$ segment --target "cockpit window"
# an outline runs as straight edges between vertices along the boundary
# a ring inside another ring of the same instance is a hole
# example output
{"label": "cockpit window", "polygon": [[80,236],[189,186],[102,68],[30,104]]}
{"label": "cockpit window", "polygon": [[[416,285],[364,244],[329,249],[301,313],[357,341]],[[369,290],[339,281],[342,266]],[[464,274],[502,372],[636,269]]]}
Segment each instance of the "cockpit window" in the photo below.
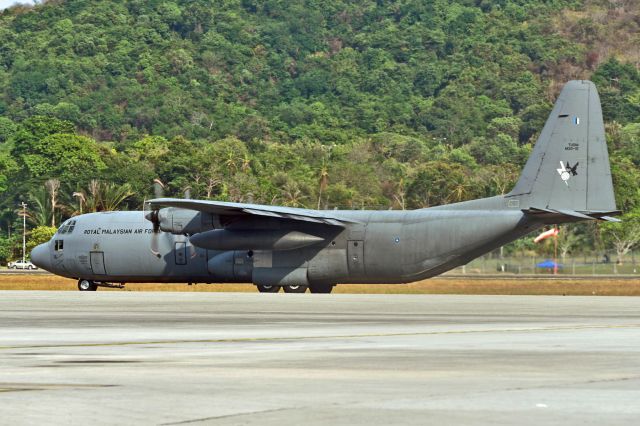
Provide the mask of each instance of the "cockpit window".
{"label": "cockpit window", "polygon": [[71,234],[75,228],[76,220],[68,220],[59,228],[58,233],[59,234]]}

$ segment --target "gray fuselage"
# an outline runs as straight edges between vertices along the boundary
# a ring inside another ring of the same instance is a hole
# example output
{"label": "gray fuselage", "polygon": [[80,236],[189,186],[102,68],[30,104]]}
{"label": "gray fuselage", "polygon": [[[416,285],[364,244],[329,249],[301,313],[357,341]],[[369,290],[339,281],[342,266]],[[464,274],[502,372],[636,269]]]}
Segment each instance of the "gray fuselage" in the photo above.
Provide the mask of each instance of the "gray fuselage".
{"label": "gray fuselage", "polygon": [[[193,246],[188,236],[161,232],[154,235],[153,227],[141,211],[94,213],[74,217],[75,225],[71,233],[57,233],[43,249],[51,259],[47,262],[38,261],[44,268],[62,276],[112,282],[253,282],[257,284],[290,285],[308,285],[312,283],[404,283],[428,278],[460,265],[538,228],[543,223],[529,220],[519,208],[507,208],[506,197],[494,197],[445,206],[409,211],[340,211],[339,216],[354,222],[345,227],[330,227],[308,223],[261,219],[253,222],[245,220],[227,225],[226,230],[240,227],[247,232],[278,228],[319,236],[320,242],[295,250],[208,250]],[[151,251],[152,238],[156,238],[156,253]]]}

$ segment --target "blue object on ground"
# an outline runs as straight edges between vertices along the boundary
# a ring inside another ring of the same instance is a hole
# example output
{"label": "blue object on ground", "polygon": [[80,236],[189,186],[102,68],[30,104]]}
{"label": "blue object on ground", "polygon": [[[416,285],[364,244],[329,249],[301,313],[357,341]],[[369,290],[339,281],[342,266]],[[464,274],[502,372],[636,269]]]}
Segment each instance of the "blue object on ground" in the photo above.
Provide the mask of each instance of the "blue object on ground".
{"label": "blue object on ground", "polygon": [[536,265],[539,268],[554,268],[556,267],[561,268],[564,266],[563,265],[553,261],[554,260],[548,259]]}

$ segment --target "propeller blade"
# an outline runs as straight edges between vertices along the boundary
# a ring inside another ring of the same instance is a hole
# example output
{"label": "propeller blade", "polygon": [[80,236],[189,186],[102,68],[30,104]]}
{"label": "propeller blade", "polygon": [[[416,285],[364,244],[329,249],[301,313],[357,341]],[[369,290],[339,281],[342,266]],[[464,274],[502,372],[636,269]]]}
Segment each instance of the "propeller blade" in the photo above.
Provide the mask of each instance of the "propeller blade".
{"label": "propeller blade", "polygon": [[195,258],[197,255],[196,247],[193,244],[189,243],[189,254],[190,258]]}
{"label": "propeller blade", "polygon": [[160,257],[159,248],[159,232],[153,232],[151,235],[150,249],[154,256],[159,257]]}
{"label": "propeller blade", "polygon": [[160,225],[159,214],[159,210],[155,209],[147,212],[146,209],[146,203],[143,209],[143,213],[144,217],[152,223],[153,227],[153,231],[151,235],[150,245],[150,249],[153,255],[160,258],[159,247]]}

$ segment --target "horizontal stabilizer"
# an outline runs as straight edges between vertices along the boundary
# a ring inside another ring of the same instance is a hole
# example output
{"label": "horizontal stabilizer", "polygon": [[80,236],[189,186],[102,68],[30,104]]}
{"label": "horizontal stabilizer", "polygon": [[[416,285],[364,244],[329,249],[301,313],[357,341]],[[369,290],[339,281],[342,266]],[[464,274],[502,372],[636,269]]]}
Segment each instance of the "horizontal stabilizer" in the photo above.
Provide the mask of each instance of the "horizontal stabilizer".
{"label": "horizontal stabilizer", "polygon": [[617,223],[622,222],[621,220],[613,217],[607,216],[603,216],[599,218],[599,219],[610,222],[614,222]]}
{"label": "horizontal stabilizer", "polygon": [[620,214],[620,211],[607,211],[609,212],[594,211],[580,212],[572,210],[562,209],[551,209],[531,207],[531,208],[523,210],[524,213],[542,219],[547,223],[564,222],[578,220],[602,220],[612,222],[620,222],[620,220],[608,215],[616,215]]}

